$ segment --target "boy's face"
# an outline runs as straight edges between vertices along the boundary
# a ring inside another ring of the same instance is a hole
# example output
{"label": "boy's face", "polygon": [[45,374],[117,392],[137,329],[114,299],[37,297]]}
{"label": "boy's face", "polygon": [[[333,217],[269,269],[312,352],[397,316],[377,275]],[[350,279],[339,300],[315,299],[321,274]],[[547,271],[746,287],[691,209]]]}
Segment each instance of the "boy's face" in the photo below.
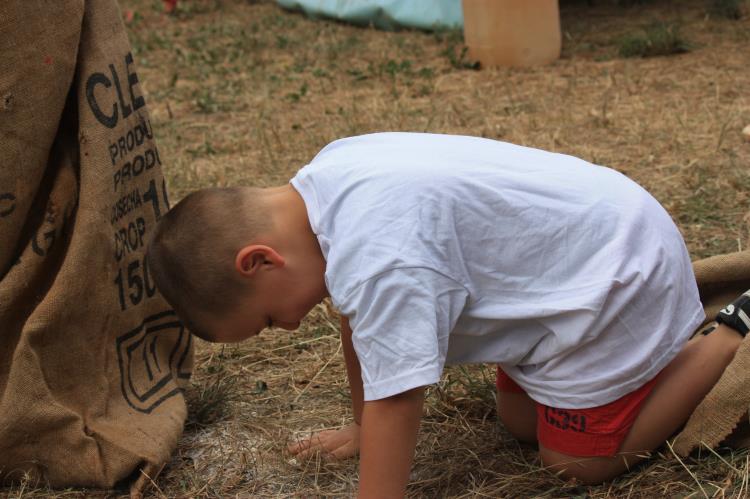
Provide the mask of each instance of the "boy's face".
{"label": "boy's face", "polygon": [[289,330],[297,330],[301,321],[313,307],[322,301],[328,294],[323,282],[295,279],[287,273],[280,272],[269,275],[269,279],[262,279],[252,292],[248,292],[240,301],[234,312],[219,320],[214,333],[218,342],[239,342],[258,334],[264,329],[271,326]]}

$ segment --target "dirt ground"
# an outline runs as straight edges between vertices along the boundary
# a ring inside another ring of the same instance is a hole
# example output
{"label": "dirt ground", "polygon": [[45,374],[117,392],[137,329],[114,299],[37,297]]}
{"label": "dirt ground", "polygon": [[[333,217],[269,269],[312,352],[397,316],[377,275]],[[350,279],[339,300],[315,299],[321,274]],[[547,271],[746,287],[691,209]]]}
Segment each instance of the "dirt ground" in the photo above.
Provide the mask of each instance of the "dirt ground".
{"label": "dirt ground", "polygon": [[[277,185],[285,182],[329,141],[344,136],[384,130],[423,131],[477,135],[570,154],[623,171],[653,193],[674,217],[694,258],[746,249],[750,243],[750,142],[740,132],[750,121],[750,11],[738,21],[714,13],[711,0],[653,1],[627,7],[615,0],[561,1],[563,52],[561,60],[545,67],[474,71],[462,51],[461,32],[380,31],[307,17],[283,10],[270,1],[180,0],[176,12],[167,16],[158,0],[122,0],[122,4],[173,202],[195,189],[215,185]],[[192,413],[173,459],[147,493],[155,497],[349,497],[357,488],[357,462],[327,463],[319,459],[298,463],[283,452],[288,442],[311,431],[339,426],[351,419],[335,311],[319,305],[296,333],[273,330],[240,345],[220,346],[197,342],[195,374],[188,395]],[[408,496],[412,497],[747,497],[750,456],[746,451],[706,450],[686,460],[678,460],[665,445],[650,461],[611,483],[593,488],[562,481],[538,465],[535,449],[516,443],[495,420],[492,366],[450,367],[439,385],[430,388]],[[660,57],[626,58],[619,54],[626,39],[641,35],[656,22],[665,22],[688,52]],[[10,497],[80,497],[103,494],[77,490],[50,492],[26,484],[6,491]]]}

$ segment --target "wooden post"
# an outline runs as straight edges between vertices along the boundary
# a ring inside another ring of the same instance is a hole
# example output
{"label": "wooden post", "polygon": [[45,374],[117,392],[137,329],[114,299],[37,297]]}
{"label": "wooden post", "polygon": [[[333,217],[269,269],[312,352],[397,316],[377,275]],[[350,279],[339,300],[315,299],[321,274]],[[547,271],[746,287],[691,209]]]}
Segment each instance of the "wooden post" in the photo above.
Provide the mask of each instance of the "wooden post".
{"label": "wooden post", "polygon": [[480,62],[483,67],[502,66],[528,66],[549,63],[559,58],[561,47],[561,35],[558,0],[463,0],[464,33],[465,42],[469,49],[469,57]]}

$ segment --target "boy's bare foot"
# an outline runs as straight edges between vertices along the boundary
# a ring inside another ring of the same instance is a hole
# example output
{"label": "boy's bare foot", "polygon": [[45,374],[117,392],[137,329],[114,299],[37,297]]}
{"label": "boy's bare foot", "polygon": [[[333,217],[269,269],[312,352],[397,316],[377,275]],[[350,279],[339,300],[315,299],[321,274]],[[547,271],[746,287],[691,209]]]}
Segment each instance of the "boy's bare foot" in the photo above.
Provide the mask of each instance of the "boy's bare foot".
{"label": "boy's bare foot", "polygon": [[337,430],[325,430],[312,435],[310,438],[298,441],[288,446],[287,450],[293,455],[301,459],[309,457],[319,452],[324,458],[332,460],[339,460],[355,456],[359,451],[360,441],[360,426],[355,421]]}

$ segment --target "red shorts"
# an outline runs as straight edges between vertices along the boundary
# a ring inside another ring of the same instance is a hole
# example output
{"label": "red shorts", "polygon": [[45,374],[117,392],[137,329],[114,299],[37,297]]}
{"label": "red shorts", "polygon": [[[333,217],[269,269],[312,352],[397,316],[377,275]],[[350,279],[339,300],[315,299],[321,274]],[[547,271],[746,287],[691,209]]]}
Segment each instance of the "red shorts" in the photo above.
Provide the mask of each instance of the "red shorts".
{"label": "red shorts", "polygon": [[[645,400],[654,387],[658,375],[636,390],[610,403],[596,407],[584,409],[560,409],[536,403],[537,417],[537,440],[544,447],[563,454],[581,457],[604,456],[614,456],[633,424]],[[498,366],[496,384],[498,392],[511,393],[527,393]]]}

